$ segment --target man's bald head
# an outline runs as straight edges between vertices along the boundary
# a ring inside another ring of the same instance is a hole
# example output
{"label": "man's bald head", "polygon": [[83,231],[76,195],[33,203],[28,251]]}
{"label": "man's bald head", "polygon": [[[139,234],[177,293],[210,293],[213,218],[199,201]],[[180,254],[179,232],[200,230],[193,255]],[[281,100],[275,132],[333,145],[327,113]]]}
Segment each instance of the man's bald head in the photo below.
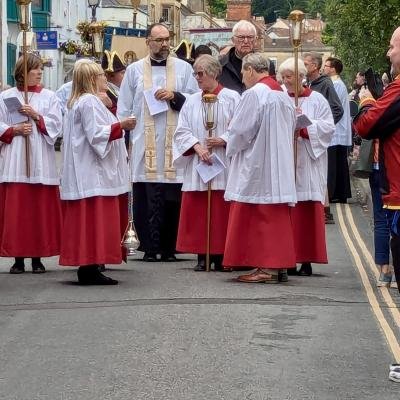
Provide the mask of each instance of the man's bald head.
{"label": "man's bald head", "polygon": [[395,77],[396,76],[400,74],[400,27],[398,27],[394,32],[390,41],[389,51],[388,49],[387,55],[389,58],[392,65],[392,73]]}

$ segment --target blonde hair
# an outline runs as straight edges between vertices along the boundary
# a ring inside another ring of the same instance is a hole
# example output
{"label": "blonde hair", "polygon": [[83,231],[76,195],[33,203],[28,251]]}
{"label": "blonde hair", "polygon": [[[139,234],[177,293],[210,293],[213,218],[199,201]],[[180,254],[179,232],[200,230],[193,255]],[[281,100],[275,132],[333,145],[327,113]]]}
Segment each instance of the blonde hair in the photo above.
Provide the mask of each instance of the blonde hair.
{"label": "blonde hair", "polygon": [[90,94],[97,95],[98,91],[97,82],[97,76],[104,74],[104,72],[101,66],[93,61],[89,61],[83,63],[75,64],[73,72],[72,86],[71,95],[67,103],[67,107],[70,109],[77,100],[83,95],[88,93]]}

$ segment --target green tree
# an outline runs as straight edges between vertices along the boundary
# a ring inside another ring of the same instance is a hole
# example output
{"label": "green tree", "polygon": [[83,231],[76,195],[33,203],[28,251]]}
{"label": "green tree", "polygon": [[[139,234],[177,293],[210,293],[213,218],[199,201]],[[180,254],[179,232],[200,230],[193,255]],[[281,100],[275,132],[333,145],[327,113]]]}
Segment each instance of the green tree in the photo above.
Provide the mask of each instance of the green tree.
{"label": "green tree", "polygon": [[327,0],[325,12],[327,27],[324,33],[324,42],[334,47],[336,55],[342,60],[346,70],[346,75],[354,77],[356,72],[370,66],[377,72],[382,72],[387,70],[388,64],[386,54],[391,35],[396,27],[400,25],[400,12],[398,0]]}
{"label": "green tree", "polygon": [[[254,15],[264,16],[264,18],[267,23],[275,21],[277,17],[286,18],[292,10],[297,9],[301,10],[307,14],[307,13],[311,12],[315,14],[322,11],[325,0],[253,0],[252,5],[252,11]],[[319,4],[321,9],[319,11]]]}
{"label": "green tree", "polygon": [[221,18],[225,17],[227,6],[227,0],[208,0],[209,8],[210,6],[210,11],[211,15]]}

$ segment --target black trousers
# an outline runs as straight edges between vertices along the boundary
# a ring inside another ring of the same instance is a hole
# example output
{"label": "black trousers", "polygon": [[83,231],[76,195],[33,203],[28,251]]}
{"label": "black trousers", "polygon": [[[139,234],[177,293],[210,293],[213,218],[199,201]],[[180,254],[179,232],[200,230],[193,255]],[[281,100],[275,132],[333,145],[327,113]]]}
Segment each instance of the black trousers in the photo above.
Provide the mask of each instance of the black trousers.
{"label": "black trousers", "polygon": [[396,211],[394,215],[392,224],[391,229],[391,248],[394,270],[399,292],[400,292],[400,211]]}
{"label": "black trousers", "polygon": [[351,192],[350,179],[348,163],[348,147],[346,146],[336,145],[338,146],[332,146],[328,148],[328,176],[327,180],[328,192],[330,202],[335,202],[346,203],[348,198],[352,198]]}
{"label": "black trousers", "polygon": [[167,255],[171,255],[175,253],[181,201],[181,184],[165,183],[133,183],[133,217],[139,240],[141,244],[139,250],[148,253]]}

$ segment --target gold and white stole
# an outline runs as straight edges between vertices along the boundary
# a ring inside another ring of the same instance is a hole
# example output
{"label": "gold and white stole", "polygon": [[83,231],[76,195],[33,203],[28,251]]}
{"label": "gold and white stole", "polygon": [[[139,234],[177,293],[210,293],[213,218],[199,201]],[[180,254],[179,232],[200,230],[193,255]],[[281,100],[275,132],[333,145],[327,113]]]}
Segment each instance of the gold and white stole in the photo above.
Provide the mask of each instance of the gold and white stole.
{"label": "gold and white stole", "polygon": [[[145,146],[145,171],[146,179],[153,180],[157,179],[157,163],[156,140],[154,118],[150,114],[146,101],[144,101],[144,112]],[[175,131],[177,122],[176,113],[169,106],[167,113],[167,123],[165,136],[164,177],[168,179],[175,179],[176,175],[176,171],[173,166],[172,143],[173,136]],[[168,56],[166,66],[166,89],[170,91],[175,91],[175,65],[174,60]],[[148,56],[144,58],[143,71],[143,79],[144,91],[153,88],[152,75],[152,69],[150,57]]]}

